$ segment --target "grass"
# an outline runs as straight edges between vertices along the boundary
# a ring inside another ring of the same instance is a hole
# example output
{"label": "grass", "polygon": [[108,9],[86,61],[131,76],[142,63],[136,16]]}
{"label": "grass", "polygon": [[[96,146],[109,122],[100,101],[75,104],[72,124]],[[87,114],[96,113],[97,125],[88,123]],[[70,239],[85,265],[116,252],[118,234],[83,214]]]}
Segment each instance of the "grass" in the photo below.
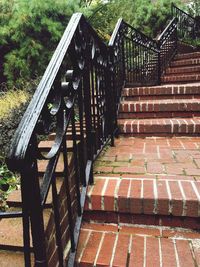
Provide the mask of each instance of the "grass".
{"label": "grass", "polygon": [[4,119],[8,117],[10,113],[11,110],[16,108],[20,107],[20,105],[24,103],[28,100],[29,96],[29,93],[23,90],[11,90],[7,92],[3,92],[1,96],[0,94],[0,119]]}

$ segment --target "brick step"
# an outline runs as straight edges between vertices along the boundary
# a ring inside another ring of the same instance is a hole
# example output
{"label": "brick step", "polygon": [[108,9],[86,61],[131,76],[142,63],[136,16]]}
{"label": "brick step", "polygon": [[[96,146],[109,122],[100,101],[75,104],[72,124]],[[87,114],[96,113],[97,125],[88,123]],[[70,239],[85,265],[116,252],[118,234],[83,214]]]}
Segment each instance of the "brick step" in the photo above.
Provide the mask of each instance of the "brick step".
{"label": "brick step", "polygon": [[200,117],[200,112],[139,112],[141,113],[136,112],[134,113],[119,113],[118,115],[118,119],[148,119],[155,118],[153,119],[160,118],[189,118]]}
{"label": "brick step", "polygon": [[[20,188],[16,190],[14,190],[9,194],[7,199],[6,202],[9,207],[20,207],[22,206],[21,197],[21,192]],[[57,177],[56,180],[56,184],[58,192],[59,192],[63,182],[63,178],[61,178]],[[46,204],[51,205],[52,203],[52,192],[50,188],[49,193],[47,197]],[[40,183],[42,180],[42,178],[40,178]]]}
{"label": "brick step", "polygon": [[170,64],[171,67],[184,66],[193,66],[191,65],[195,66],[200,64],[200,57],[196,58],[190,58],[182,60],[173,60]]}
{"label": "brick step", "polygon": [[[56,168],[56,173],[57,177],[61,177],[63,176],[64,168],[64,163],[63,154],[61,153],[59,157],[58,162]],[[46,170],[47,166],[49,161],[47,160],[38,160],[38,171],[39,175],[41,175],[42,176]],[[73,162],[71,162],[72,157],[72,153],[68,153],[68,163],[69,165]]]}
{"label": "brick step", "polygon": [[174,74],[172,75],[165,75],[161,78],[161,82],[164,83],[178,83],[182,82],[184,83],[193,82],[193,81],[195,82],[200,81],[200,74]]}
{"label": "brick step", "polygon": [[[23,245],[23,235],[22,218],[4,218],[0,220],[0,244],[3,245],[17,246],[22,247]],[[51,213],[50,209],[45,209],[44,212],[44,225],[46,230],[46,226],[47,227],[49,219]],[[18,211],[21,209],[17,208],[11,208],[7,211]]]}
{"label": "brick step", "polygon": [[75,266],[105,266],[122,267],[126,266],[130,267],[135,266],[161,266],[159,262],[162,262],[162,266],[177,266],[177,261],[180,267],[194,267],[199,266],[200,262],[199,234],[190,230],[172,229],[161,230],[155,227],[123,225],[91,224],[83,224],[80,236],[76,258],[76,262]]}
{"label": "brick step", "polygon": [[[40,150],[40,151],[44,151],[45,152],[50,150],[54,144],[55,143],[54,140],[47,140],[45,141],[41,141],[38,146]],[[73,141],[70,140],[66,142],[66,145],[69,151],[72,152],[73,145]]]}
{"label": "brick step", "polygon": [[118,119],[118,125],[119,127],[120,133],[125,134],[133,134],[131,135],[140,134],[150,134],[154,135],[161,134],[171,134],[188,135],[199,134],[200,132],[200,117],[196,117],[194,118],[184,118],[186,119],[180,118],[176,118],[168,119],[170,118],[146,119],[140,119],[136,120],[126,119]]}
{"label": "brick step", "polygon": [[143,112],[141,113],[158,112],[196,112],[200,111],[200,100],[199,98],[197,99],[172,99],[156,100],[136,101],[122,101],[120,104],[119,112],[122,113],[138,113]]}
{"label": "brick step", "polygon": [[167,68],[166,72],[164,72],[168,75],[173,74],[188,74],[188,73],[192,74],[196,73],[197,75],[200,71],[200,65],[194,65],[196,66],[188,67],[171,67]]}
{"label": "brick step", "polygon": [[148,87],[125,88],[124,88],[121,95],[124,97],[140,97],[144,96],[152,98],[150,97],[154,96],[156,97],[163,96],[168,96],[166,97],[173,96],[182,96],[180,97],[187,95],[187,96],[192,95],[199,95],[200,93],[200,83],[190,83],[186,84],[180,84],[172,85],[174,84],[169,85],[165,85]]}
{"label": "brick step", "polygon": [[[174,180],[158,180],[152,177],[147,179],[137,178],[131,178],[109,177],[110,176],[102,178],[100,177],[96,178],[95,185],[90,188],[87,197],[87,202],[85,208],[86,210],[97,211],[107,211],[120,213],[133,214],[160,215],[167,215],[189,217],[193,217],[198,218],[200,215],[200,182],[188,180],[176,180],[174,176]],[[117,171],[120,173],[120,166]],[[128,167],[127,169],[127,175],[128,173]]]}
{"label": "brick step", "polygon": [[174,57],[174,61],[178,60],[191,59],[196,58],[200,58],[200,52],[194,52],[190,53],[186,53],[178,54]]}
{"label": "brick step", "polygon": [[156,100],[173,99],[171,100],[176,99],[196,99],[200,98],[200,94],[192,95],[193,94],[189,95],[188,95],[184,94],[186,95],[156,95],[158,96],[154,95],[150,95],[138,96],[128,96],[122,97],[122,101],[141,101],[152,100]]}
{"label": "brick step", "polygon": [[[1,267],[25,267],[24,262],[24,254],[21,252],[8,251],[4,250],[0,250]],[[31,261],[31,266],[33,267],[35,266],[34,262],[34,258],[32,254]]]}

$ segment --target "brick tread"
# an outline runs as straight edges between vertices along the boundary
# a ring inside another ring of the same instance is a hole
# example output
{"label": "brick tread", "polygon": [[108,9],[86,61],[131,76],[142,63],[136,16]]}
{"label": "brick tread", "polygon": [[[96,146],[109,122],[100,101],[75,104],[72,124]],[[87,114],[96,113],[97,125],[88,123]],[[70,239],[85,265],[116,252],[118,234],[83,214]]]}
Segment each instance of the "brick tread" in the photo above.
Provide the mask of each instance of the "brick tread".
{"label": "brick tread", "polygon": [[174,61],[187,59],[196,58],[200,58],[200,52],[194,52],[192,53],[186,53],[178,54],[174,57]]}
{"label": "brick tread", "polygon": [[[161,180],[152,177],[147,179],[143,178],[125,178],[104,176],[103,178],[96,178],[96,182],[94,186],[92,186],[88,194],[87,199],[88,203],[85,209],[93,211],[95,210],[106,211],[112,211],[120,213],[137,214],[164,215],[183,216],[194,217],[198,218],[200,215],[200,196],[198,192],[200,185],[200,181],[182,180],[167,180],[169,179]],[[113,180],[115,186],[111,189],[109,186],[109,181]],[[113,203],[110,205],[107,203]]]}
{"label": "brick tread", "polygon": [[198,66],[194,65],[196,66],[180,67],[170,67],[166,70],[166,74],[168,75],[173,74],[184,74],[184,73],[186,74],[199,73],[200,69],[200,64],[199,66],[197,65]]}
{"label": "brick tread", "polygon": [[187,84],[167,85],[148,87],[142,87],[128,88],[124,88],[122,92],[122,96],[127,96],[125,97],[134,96],[154,96],[173,95],[183,95],[200,94],[200,83],[190,83],[192,84]]}
{"label": "brick tread", "polygon": [[200,111],[200,99],[196,98],[198,99],[167,99],[161,100],[163,99],[155,100],[149,100],[143,101],[145,100],[137,101],[123,101],[121,102],[119,111],[129,113],[134,112],[183,112]]}
{"label": "brick tread", "polygon": [[118,119],[118,123],[120,131],[120,133],[137,134],[162,134],[160,133],[169,134],[189,134],[191,135],[200,133],[200,117],[195,117],[193,118],[162,118],[140,119]]}
{"label": "brick tread", "polygon": [[[160,266],[160,262],[163,262],[164,266],[177,266],[177,262],[181,262],[179,266],[189,266],[194,267],[199,265],[199,237],[197,233],[196,238],[190,238],[193,234],[192,232],[185,230],[182,231],[174,229],[173,234],[165,235],[166,232],[171,233],[170,228],[163,232],[158,228],[152,227],[138,226],[134,227],[121,225],[113,225],[113,229],[110,229],[110,226],[105,224],[92,224],[88,225],[83,225],[80,236],[80,244],[78,248],[76,259],[76,266],[113,266],[120,267],[129,266],[127,267],[136,266]],[[183,257],[183,254],[187,255],[187,258]],[[183,238],[179,238],[183,235]]]}
{"label": "brick tread", "polygon": [[164,83],[169,83],[186,82],[193,81],[195,82],[200,81],[200,74],[194,73],[195,74],[191,73],[193,74],[188,74],[182,73],[184,74],[179,74],[167,75],[163,75],[165,76],[161,77],[161,81]]}
{"label": "brick tread", "polygon": [[175,60],[171,62],[170,66],[174,67],[175,66],[188,66],[200,64],[200,57],[196,58],[191,58],[187,59]]}

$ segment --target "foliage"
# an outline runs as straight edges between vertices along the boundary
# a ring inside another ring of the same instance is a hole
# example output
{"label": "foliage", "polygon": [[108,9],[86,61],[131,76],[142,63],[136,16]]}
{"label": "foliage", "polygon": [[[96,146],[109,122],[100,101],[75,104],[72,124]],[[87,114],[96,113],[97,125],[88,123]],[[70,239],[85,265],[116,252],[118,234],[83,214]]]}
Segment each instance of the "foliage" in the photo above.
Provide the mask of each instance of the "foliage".
{"label": "foliage", "polygon": [[200,16],[200,0],[194,0],[190,2],[187,7],[187,10],[192,16],[197,17],[195,16]]}
{"label": "foliage", "polygon": [[0,119],[6,119],[9,115],[11,110],[14,109],[18,108],[28,100],[29,96],[28,92],[24,90],[10,90],[7,92],[1,93],[0,98]]}
{"label": "foliage", "polygon": [[[149,35],[153,37],[162,29],[170,15],[170,9],[172,0],[159,0],[155,1],[147,0],[106,0],[48,0],[44,1],[36,0],[0,0],[0,21],[1,25],[0,32],[0,62],[4,62],[3,70],[9,87],[21,87],[24,82],[42,75],[49,61],[54,50],[58,43],[71,16],[75,12],[82,12],[88,19],[104,40],[108,41],[111,34],[119,17],[123,17],[125,21]],[[181,7],[180,0],[173,0],[174,3]],[[0,73],[2,68],[0,63]]]}
{"label": "foliage", "polygon": [[114,1],[109,1],[100,8],[98,9],[101,1],[98,1],[97,4],[92,6],[91,10],[93,10],[95,15],[93,15],[89,18],[94,27],[109,34],[111,34],[118,18],[121,17],[127,22],[136,28],[142,31],[146,34],[150,36],[155,37],[164,27],[171,14],[171,4],[172,2],[181,7],[181,1],[177,0],[176,1],[168,0],[159,0],[155,1],[147,0],[123,0],[125,1],[117,0],[112,0]]}
{"label": "foliage", "polygon": [[70,17],[79,7],[79,1],[53,0],[40,1],[36,0],[16,0],[10,1],[4,0],[0,2],[0,12],[1,10],[0,19],[1,24],[0,33],[0,46],[5,47],[10,47],[4,58],[4,74],[7,78],[9,87],[14,85],[18,87],[26,80],[33,79],[42,74],[45,69],[56,46],[61,37]]}
{"label": "foliage", "polygon": [[3,159],[4,158],[0,158],[0,211],[4,211],[7,207],[6,202],[7,197],[9,194],[9,193],[18,188],[19,182],[19,178],[10,171],[8,169]]}

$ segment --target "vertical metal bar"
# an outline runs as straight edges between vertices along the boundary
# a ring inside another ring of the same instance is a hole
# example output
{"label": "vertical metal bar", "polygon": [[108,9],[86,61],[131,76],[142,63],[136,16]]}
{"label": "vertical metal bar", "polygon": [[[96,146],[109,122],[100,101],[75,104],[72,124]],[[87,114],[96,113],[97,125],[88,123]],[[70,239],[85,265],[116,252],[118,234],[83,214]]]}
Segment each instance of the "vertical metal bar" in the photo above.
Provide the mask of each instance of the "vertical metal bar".
{"label": "vertical metal bar", "polygon": [[81,83],[78,95],[78,99],[79,113],[80,131],[80,151],[79,155],[80,159],[79,161],[80,165],[80,172],[82,179],[83,186],[86,186],[86,181],[85,170],[86,160],[85,156],[86,153],[84,144],[85,142],[84,134],[83,117],[84,112],[83,107],[83,102],[82,85],[82,81]]}
{"label": "vertical metal bar", "polygon": [[63,141],[63,145],[62,143],[63,148],[63,152],[64,170],[64,176],[65,188],[67,199],[68,216],[69,226],[70,235],[71,243],[71,251],[74,252],[75,250],[74,232],[73,225],[74,225],[73,218],[72,209],[71,204],[72,204],[70,192],[69,175],[68,162],[68,158],[66,141],[66,136],[64,136]]}
{"label": "vertical metal bar", "polygon": [[78,216],[81,216],[82,210],[81,212],[80,197],[80,179],[78,163],[78,151],[77,146],[76,131],[75,122],[74,117],[75,119],[74,107],[72,108],[71,119],[72,129],[73,147],[73,153],[75,169],[76,185],[77,202],[78,208]]}
{"label": "vertical metal bar", "polygon": [[22,211],[23,215],[22,219],[23,227],[23,235],[24,253],[24,259],[25,265],[26,267],[30,267],[31,265],[31,261],[30,252],[31,254],[30,247],[30,228],[29,215],[28,200],[27,202],[28,196],[28,190],[26,190],[26,181],[27,177],[26,175],[22,173],[21,176],[21,189],[22,207]]}
{"label": "vertical metal bar", "polygon": [[62,240],[60,224],[61,220],[60,219],[59,208],[58,197],[56,185],[56,179],[57,178],[53,177],[52,184],[52,196],[53,200],[54,216],[55,225],[56,233],[56,244],[58,249],[59,265],[61,267],[63,267],[63,253]]}
{"label": "vertical metal bar", "polygon": [[29,202],[30,219],[31,223],[31,228],[33,244],[34,249],[35,261],[35,266],[38,267],[42,267],[47,266],[46,250],[45,239],[44,225],[43,216],[43,212],[41,203],[40,190],[39,181],[38,177],[37,162],[36,161],[32,163],[32,165],[30,171],[26,173],[26,178],[29,177],[28,182],[27,184],[26,182],[26,189],[24,190],[28,190],[29,194],[29,198],[25,200]]}
{"label": "vertical metal bar", "polygon": [[[90,63],[89,60],[87,60],[83,77],[83,83],[84,101],[85,114],[86,122],[86,138],[87,154],[87,158],[92,161],[93,161],[93,148],[94,136],[92,133],[93,129],[92,128],[92,122],[91,105],[91,101],[90,82],[90,71],[89,67]],[[92,183],[94,182],[93,173],[93,168],[92,168],[90,176],[90,183]],[[85,58],[89,58],[89,55],[88,57]]]}

